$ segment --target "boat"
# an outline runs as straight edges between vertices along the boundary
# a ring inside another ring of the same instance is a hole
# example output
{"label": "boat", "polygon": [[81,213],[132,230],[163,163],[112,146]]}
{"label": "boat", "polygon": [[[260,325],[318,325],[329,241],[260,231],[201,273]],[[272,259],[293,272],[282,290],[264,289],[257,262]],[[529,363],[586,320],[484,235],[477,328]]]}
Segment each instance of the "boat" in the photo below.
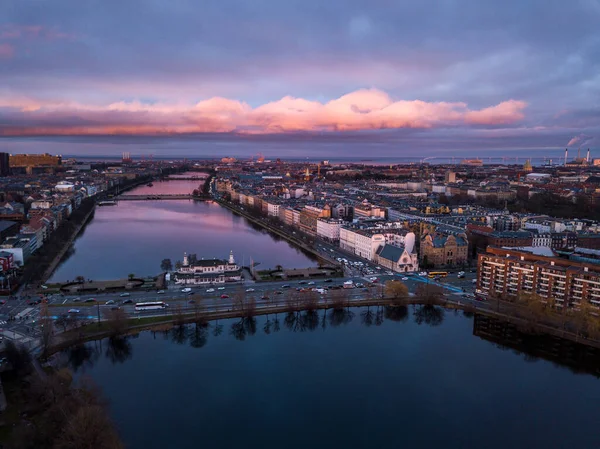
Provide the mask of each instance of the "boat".
{"label": "boat", "polygon": [[103,201],[99,201],[98,203],[98,206],[112,206],[117,205],[117,202],[114,200],[107,200]]}
{"label": "boat", "polygon": [[153,183],[151,182],[150,182],[146,185],[149,187],[153,187]]}

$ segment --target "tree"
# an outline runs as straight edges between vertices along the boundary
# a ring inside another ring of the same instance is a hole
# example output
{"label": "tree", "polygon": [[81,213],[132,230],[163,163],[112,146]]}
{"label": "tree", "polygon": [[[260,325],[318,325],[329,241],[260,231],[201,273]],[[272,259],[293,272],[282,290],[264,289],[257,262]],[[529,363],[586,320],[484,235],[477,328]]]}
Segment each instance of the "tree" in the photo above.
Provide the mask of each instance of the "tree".
{"label": "tree", "polygon": [[174,313],[173,317],[174,323],[178,326],[183,326],[184,322],[184,316],[183,309],[181,305],[182,304],[177,304],[174,309]]}
{"label": "tree", "polygon": [[129,275],[128,273],[128,278],[131,282],[135,277],[135,274],[134,273],[130,273]]}
{"label": "tree", "polygon": [[42,353],[42,357],[46,357],[49,349],[52,343],[54,335],[54,330],[53,321],[51,316],[49,312],[47,303],[43,302],[40,309],[40,316],[41,338],[40,338]]}
{"label": "tree", "polygon": [[161,270],[164,272],[168,272],[173,270],[173,265],[171,259],[166,258],[161,261]]}
{"label": "tree", "polygon": [[425,303],[428,304],[434,304],[440,302],[444,296],[444,289],[436,285],[426,284],[420,284],[416,289],[415,295]]}
{"label": "tree", "polygon": [[409,291],[407,286],[403,282],[396,280],[392,280],[385,283],[385,296],[393,298],[394,302],[398,302],[405,299],[409,297]]}
{"label": "tree", "polygon": [[4,353],[8,363],[16,373],[21,374],[25,374],[29,372],[31,368],[31,356],[28,350],[21,344],[15,344],[15,342],[9,339],[5,344],[5,351]]}
{"label": "tree", "polygon": [[116,337],[121,335],[125,333],[127,329],[128,325],[127,320],[127,315],[125,311],[120,307],[113,310],[110,310],[106,313],[107,323],[110,329],[111,337]]}
{"label": "tree", "polygon": [[85,277],[80,275],[75,278],[75,280],[76,282],[82,284],[85,282]]}
{"label": "tree", "polygon": [[181,269],[182,265],[182,262],[179,260],[175,262],[175,269],[177,270]]}

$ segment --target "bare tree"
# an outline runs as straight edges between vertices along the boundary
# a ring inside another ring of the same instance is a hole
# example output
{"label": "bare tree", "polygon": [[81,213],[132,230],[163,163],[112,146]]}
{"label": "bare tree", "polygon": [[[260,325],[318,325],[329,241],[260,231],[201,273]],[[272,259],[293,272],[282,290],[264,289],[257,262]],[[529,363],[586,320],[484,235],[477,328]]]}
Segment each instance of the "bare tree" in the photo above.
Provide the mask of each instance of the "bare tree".
{"label": "bare tree", "polygon": [[41,305],[40,314],[41,337],[40,341],[42,350],[42,356],[46,357],[49,349],[52,343],[54,336],[54,330],[53,321],[49,311],[47,303],[43,302]]}
{"label": "bare tree", "polygon": [[184,323],[185,319],[183,309],[181,305],[182,304],[176,304],[175,308],[174,309],[173,318],[174,324],[178,326],[182,326]]}
{"label": "bare tree", "polygon": [[392,280],[385,283],[385,296],[392,298],[394,302],[398,302],[399,303],[405,300],[409,297],[409,291],[407,286],[403,282],[396,280]]}
{"label": "bare tree", "polygon": [[112,337],[116,337],[122,335],[127,331],[128,323],[127,324],[128,318],[126,312],[122,308],[118,308],[112,309],[106,312],[105,315],[107,319],[107,323]]}

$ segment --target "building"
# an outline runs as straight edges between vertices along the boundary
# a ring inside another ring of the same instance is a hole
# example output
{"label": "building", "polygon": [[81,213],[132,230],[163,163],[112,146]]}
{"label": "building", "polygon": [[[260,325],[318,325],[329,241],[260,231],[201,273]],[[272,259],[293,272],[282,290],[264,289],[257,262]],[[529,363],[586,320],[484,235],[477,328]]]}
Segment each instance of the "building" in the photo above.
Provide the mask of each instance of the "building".
{"label": "building", "polygon": [[0,250],[13,254],[14,262],[16,265],[23,266],[27,261],[31,255],[37,248],[36,236],[33,234],[28,235],[19,235],[7,238],[0,246]]}
{"label": "building", "polygon": [[10,252],[4,251],[0,251],[0,263],[1,271],[5,273],[6,272],[11,269],[14,268],[14,255]]}
{"label": "building", "polygon": [[0,177],[6,177],[10,175],[10,159],[9,154],[4,152],[0,152]]}
{"label": "building", "polygon": [[20,224],[17,222],[6,220],[0,220],[0,242],[4,241],[8,237],[14,236],[19,233]]}
{"label": "building", "polygon": [[46,154],[22,154],[10,155],[9,160],[10,167],[38,167],[57,166],[61,165],[62,161],[62,156],[53,156],[49,154],[45,153]]}
{"label": "building", "polygon": [[420,244],[420,260],[422,265],[435,267],[461,265],[466,264],[468,255],[468,246],[467,239],[465,234],[453,235],[449,235],[437,232],[425,234],[421,239]]}
{"label": "building", "polygon": [[405,239],[405,243],[403,246],[399,246],[388,244],[384,244],[377,249],[374,258],[374,262],[386,268],[395,272],[405,273],[410,272],[417,272],[419,268],[418,256],[415,249],[415,237],[414,233],[408,233]]}
{"label": "building", "polygon": [[340,231],[341,227],[345,222],[339,219],[317,219],[317,236],[331,242],[336,242],[340,240]]}
{"label": "building", "polygon": [[587,264],[573,260],[538,255],[525,251],[510,249],[489,247],[486,253],[479,255],[478,268],[477,291],[482,294],[494,297],[515,298],[522,294],[538,295],[542,300],[553,300],[559,308],[577,308],[584,300],[595,306],[600,306],[600,265]]}
{"label": "building", "polygon": [[456,181],[456,173],[452,171],[447,171],[445,174],[445,183],[455,183]]}
{"label": "building", "polygon": [[177,284],[208,285],[206,284],[222,284],[228,282],[233,282],[240,281],[242,277],[241,269],[236,263],[232,252],[231,251],[228,260],[214,259],[205,259],[190,261],[188,256],[185,252],[182,265],[177,271],[175,275]]}

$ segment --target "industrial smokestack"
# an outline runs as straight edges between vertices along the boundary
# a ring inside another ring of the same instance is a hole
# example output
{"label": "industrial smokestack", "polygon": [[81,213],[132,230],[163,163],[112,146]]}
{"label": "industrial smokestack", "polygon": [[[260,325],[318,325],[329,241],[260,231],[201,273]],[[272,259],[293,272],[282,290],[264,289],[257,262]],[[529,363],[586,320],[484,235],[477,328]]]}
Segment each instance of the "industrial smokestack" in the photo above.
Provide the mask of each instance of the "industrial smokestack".
{"label": "industrial smokestack", "polygon": [[586,160],[589,165],[590,159],[590,150],[588,147],[587,153]]}
{"label": "industrial smokestack", "polygon": [[564,165],[566,166],[568,158],[568,148],[566,148],[565,151]]}

